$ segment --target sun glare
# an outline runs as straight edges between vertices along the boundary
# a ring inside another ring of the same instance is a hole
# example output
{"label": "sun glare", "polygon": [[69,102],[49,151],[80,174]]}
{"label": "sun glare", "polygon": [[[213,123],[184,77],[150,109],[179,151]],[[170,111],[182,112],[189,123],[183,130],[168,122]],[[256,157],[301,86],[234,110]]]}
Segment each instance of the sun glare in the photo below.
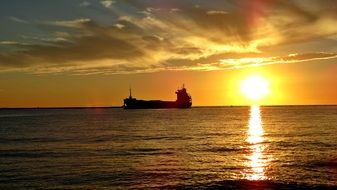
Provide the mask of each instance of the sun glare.
{"label": "sun glare", "polygon": [[241,86],[240,87],[241,93],[249,99],[255,101],[257,101],[263,98],[267,95],[269,94],[269,85],[268,81],[264,78],[260,76],[254,75],[255,76],[250,76],[241,82]]}

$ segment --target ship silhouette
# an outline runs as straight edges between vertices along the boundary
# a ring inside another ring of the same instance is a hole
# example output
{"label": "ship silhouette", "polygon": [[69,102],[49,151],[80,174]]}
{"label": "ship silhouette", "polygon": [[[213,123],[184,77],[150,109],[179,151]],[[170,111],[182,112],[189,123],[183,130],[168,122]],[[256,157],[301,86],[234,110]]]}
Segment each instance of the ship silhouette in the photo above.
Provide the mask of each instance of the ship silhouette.
{"label": "ship silhouette", "polygon": [[128,98],[124,99],[124,103],[123,108],[126,109],[148,109],[169,108],[190,108],[192,104],[192,99],[190,95],[191,94],[188,94],[186,89],[183,84],[183,87],[179,89],[175,92],[177,96],[177,97],[176,101],[172,101],[152,100],[136,100],[138,99],[132,97],[131,91],[131,87],[130,90],[130,94]]}

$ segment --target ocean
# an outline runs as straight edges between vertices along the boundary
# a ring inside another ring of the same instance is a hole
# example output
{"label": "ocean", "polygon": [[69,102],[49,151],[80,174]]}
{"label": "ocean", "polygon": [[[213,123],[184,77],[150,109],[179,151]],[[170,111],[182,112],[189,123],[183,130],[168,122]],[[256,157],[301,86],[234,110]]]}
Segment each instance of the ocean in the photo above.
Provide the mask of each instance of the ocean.
{"label": "ocean", "polygon": [[116,108],[106,109],[100,108],[82,109],[0,109],[0,189],[317,189],[337,189],[337,106],[253,106],[251,107],[199,107],[188,109],[126,110]]}

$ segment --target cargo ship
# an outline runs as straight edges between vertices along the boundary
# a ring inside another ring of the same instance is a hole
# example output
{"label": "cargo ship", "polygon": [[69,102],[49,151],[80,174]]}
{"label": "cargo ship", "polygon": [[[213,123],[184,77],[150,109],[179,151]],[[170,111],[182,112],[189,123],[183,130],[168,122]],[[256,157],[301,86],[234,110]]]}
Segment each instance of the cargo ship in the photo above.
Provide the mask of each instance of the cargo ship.
{"label": "cargo ship", "polygon": [[123,109],[149,109],[170,108],[190,108],[192,104],[192,99],[190,95],[191,94],[188,94],[186,89],[183,84],[183,87],[179,89],[175,92],[177,96],[177,97],[176,101],[172,101],[152,100],[139,100],[135,98],[133,98],[131,92],[131,87],[130,89],[130,93],[128,98],[124,99]]}

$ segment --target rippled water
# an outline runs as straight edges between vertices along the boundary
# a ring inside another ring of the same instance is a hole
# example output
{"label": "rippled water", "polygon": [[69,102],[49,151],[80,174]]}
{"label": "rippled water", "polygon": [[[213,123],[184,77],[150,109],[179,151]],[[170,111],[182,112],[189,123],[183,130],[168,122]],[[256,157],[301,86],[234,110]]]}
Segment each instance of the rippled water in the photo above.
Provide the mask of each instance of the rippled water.
{"label": "rippled water", "polygon": [[142,110],[104,109],[40,109],[0,110],[0,189],[28,188],[55,189],[90,189],[167,188],[171,189],[198,188],[238,188],[242,189],[299,188],[337,188],[337,106],[311,106],[265,107],[252,106],[254,107],[213,107],[209,108]]}

